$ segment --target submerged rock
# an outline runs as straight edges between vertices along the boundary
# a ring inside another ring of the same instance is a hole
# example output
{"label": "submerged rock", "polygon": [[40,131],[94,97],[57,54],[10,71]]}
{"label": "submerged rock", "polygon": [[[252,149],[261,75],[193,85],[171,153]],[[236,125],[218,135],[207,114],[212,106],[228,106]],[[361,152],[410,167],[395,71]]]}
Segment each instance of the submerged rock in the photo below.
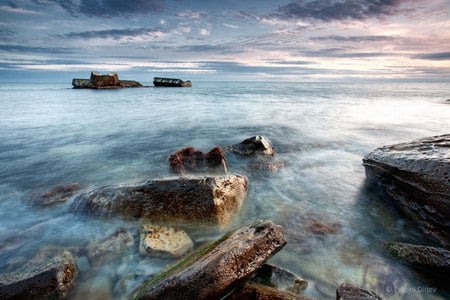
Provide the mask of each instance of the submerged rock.
{"label": "submerged rock", "polygon": [[226,159],[224,150],[220,147],[216,146],[207,153],[203,153],[203,152],[193,147],[189,147],[179,150],[174,153],[170,155],[169,160],[170,167],[172,172],[180,174],[188,172],[205,172],[210,171],[219,170],[226,173],[227,169],[226,164]]}
{"label": "submerged rock", "polygon": [[120,229],[104,240],[99,242],[95,241],[90,243],[87,247],[86,253],[91,263],[99,265],[103,263],[108,260],[113,259],[128,249],[133,245],[134,241],[133,236],[129,232],[124,229]]}
{"label": "submerged rock", "polygon": [[290,292],[265,285],[252,282],[247,282],[235,290],[228,296],[222,299],[229,300],[312,300],[312,298]]}
{"label": "submerged rock", "polygon": [[269,159],[271,160],[258,160],[252,161],[248,163],[248,168],[250,172],[258,171],[267,172],[274,172],[278,171],[286,165],[286,161],[277,160],[273,160]]}
{"label": "submerged rock", "polygon": [[392,242],[385,242],[384,246],[390,256],[403,262],[414,266],[423,267],[430,270],[437,270],[449,272],[450,270],[450,251],[446,250],[442,248],[427,246],[417,245],[404,243]]}
{"label": "submerged rock", "polygon": [[61,254],[43,263],[28,267],[27,269],[16,271],[12,273],[4,274],[0,274],[0,299],[32,299],[55,298],[60,298],[64,297],[73,285],[76,274],[76,267],[74,258],[70,252],[66,251]]}
{"label": "submerged rock", "polygon": [[307,288],[308,282],[304,279],[294,274],[289,271],[274,265],[266,264],[256,271],[256,272],[250,282],[261,284],[275,288],[279,290],[286,291],[296,294],[300,294]]}
{"label": "submerged rock", "polygon": [[193,242],[186,232],[182,230],[169,227],[165,227],[149,224],[147,224],[142,226],[140,237],[141,237],[140,244],[140,252],[144,254],[147,253],[158,256],[168,256],[166,255],[177,257],[181,256],[193,249]]}
{"label": "submerged rock", "polygon": [[238,284],[243,282],[265,263],[268,259],[281,249],[286,243],[283,232],[281,227],[269,221],[258,221],[227,234],[218,241],[203,247],[187,257],[171,268],[142,285],[135,293],[134,299],[219,299],[227,294]]}
{"label": "submerged rock", "polygon": [[382,300],[382,298],[378,296],[378,295],[371,291],[368,291],[356,286],[349,284],[344,283],[339,286],[336,290],[336,299],[339,300]]}
{"label": "submerged rock", "polygon": [[76,197],[70,208],[72,212],[96,216],[110,216],[119,215],[129,217],[139,217],[147,219],[151,222],[170,223],[185,223],[190,224],[195,223],[225,226],[230,222],[234,214],[239,211],[247,194],[248,186],[248,178],[240,175],[224,175],[211,177],[180,177],[152,180],[138,186],[118,187],[102,187]]}
{"label": "submerged rock", "polygon": [[65,202],[77,192],[82,188],[79,184],[67,184],[65,185],[59,185],[54,187],[48,191],[41,194],[33,197],[31,201],[33,206],[45,207]]}
{"label": "submerged rock", "polygon": [[237,144],[230,146],[229,149],[234,153],[245,156],[263,155],[264,156],[275,156],[275,149],[274,149],[271,141],[267,138],[263,136],[255,136],[248,138]]}
{"label": "submerged rock", "polygon": [[363,162],[368,180],[378,186],[393,200],[394,204],[410,218],[417,223],[424,233],[437,240],[445,247],[450,247],[450,134],[421,139],[416,141],[378,148],[364,158]]}

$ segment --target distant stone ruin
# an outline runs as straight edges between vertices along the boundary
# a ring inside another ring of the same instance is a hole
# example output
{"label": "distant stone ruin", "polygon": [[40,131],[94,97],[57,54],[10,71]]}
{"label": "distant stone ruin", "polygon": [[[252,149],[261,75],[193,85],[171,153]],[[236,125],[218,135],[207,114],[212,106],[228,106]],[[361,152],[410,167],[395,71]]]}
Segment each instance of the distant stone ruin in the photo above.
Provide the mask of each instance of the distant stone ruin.
{"label": "distant stone ruin", "polygon": [[137,81],[127,80],[119,80],[118,74],[114,72],[106,75],[102,75],[98,72],[92,71],[91,74],[90,79],[80,79],[74,78],[72,81],[72,85],[74,89],[111,89],[120,88],[139,87],[143,87],[143,85]]}

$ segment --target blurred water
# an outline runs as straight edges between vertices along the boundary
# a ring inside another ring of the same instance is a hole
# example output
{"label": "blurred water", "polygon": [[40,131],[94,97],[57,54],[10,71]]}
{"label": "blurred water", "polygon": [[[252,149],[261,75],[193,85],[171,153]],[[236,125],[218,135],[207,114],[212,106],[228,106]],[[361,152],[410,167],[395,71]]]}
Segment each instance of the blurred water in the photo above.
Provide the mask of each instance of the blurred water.
{"label": "blurred water", "polygon": [[[230,171],[247,174],[250,179],[250,192],[245,205],[233,225],[237,226],[259,219],[271,219],[285,227],[289,244],[274,258],[274,262],[304,276],[310,283],[306,294],[323,299],[335,299],[334,289],[342,282],[351,282],[364,286],[390,298],[405,299],[443,299],[449,296],[448,289],[389,259],[384,255],[382,244],[384,240],[427,242],[421,234],[364,184],[364,170],[361,164],[362,157],[379,146],[450,132],[450,86],[446,83],[345,84],[337,83],[318,83],[194,82],[193,88],[153,88],[110,90],[74,90],[63,84],[0,84],[0,272],[11,272],[45,247],[81,247],[93,240],[101,240],[119,228],[125,227],[137,235],[138,223],[119,219],[99,220],[75,216],[67,212],[68,203],[55,208],[37,209],[27,205],[27,199],[59,184],[80,183],[83,191],[103,185],[131,184],[168,175],[167,158],[173,151],[186,146],[194,146],[207,151],[215,145],[227,146],[257,134],[269,137],[278,151],[277,158],[287,162],[286,167],[272,174],[254,174],[231,158]],[[171,260],[142,257],[134,246],[129,252],[100,266],[86,266],[85,258],[79,258],[80,281],[71,297],[82,298],[89,292],[115,298],[125,297],[145,276],[155,273]],[[306,229],[311,220],[339,224],[338,234],[322,235],[310,234]],[[197,235],[197,243],[210,237]]]}

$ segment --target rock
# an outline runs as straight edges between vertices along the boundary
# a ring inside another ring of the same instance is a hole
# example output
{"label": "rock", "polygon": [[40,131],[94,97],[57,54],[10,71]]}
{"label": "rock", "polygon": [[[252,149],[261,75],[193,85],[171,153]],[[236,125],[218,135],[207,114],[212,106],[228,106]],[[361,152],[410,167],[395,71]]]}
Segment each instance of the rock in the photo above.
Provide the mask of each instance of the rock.
{"label": "rock", "polygon": [[320,235],[335,234],[339,233],[342,226],[340,223],[336,222],[327,223],[325,222],[320,222],[316,220],[311,220],[307,225],[307,230],[312,233],[315,234]]}
{"label": "rock", "polygon": [[247,282],[235,290],[228,296],[222,299],[227,300],[309,300],[313,299],[302,295],[296,294],[288,291],[280,290],[276,288],[261,284],[249,282]]}
{"label": "rock", "polygon": [[363,160],[368,180],[379,187],[394,203],[408,217],[418,224],[424,233],[440,242],[445,247],[450,247],[450,134],[437,136],[422,139],[411,142],[378,148],[366,156]]}
{"label": "rock", "polygon": [[185,231],[169,227],[163,227],[151,224],[147,224],[142,226],[140,237],[141,238],[140,245],[140,252],[144,254],[149,253],[158,256],[164,256],[168,255],[176,257],[182,256],[193,248],[193,242]]}
{"label": "rock", "polygon": [[437,247],[426,246],[403,243],[401,243],[386,241],[384,245],[389,255],[396,259],[408,264],[415,266],[421,267],[425,267],[427,269],[443,271],[450,272],[450,251]]}
{"label": "rock", "polygon": [[110,216],[119,215],[131,217],[142,217],[153,223],[158,222],[165,223],[208,224],[222,226],[226,226],[240,209],[246,196],[248,188],[248,178],[240,175],[222,175],[224,176],[194,177],[180,177],[152,180],[138,186],[118,187],[102,187],[76,197],[70,208],[73,213],[82,213],[94,216]]}
{"label": "rock", "polygon": [[110,236],[104,240],[100,242],[95,241],[90,243],[87,247],[86,254],[92,264],[100,265],[106,261],[113,259],[131,247],[134,243],[133,236],[129,232],[124,229],[120,229]]}
{"label": "rock", "polygon": [[72,81],[72,85],[74,89],[90,88],[95,89],[112,89],[116,88],[137,87],[142,87],[142,84],[136,81],[132,81],[128,80],[127,81],[119,80],[118,73],[111,73],[106,75],[102,75],[98,72],[92,71],[90,79],[78,79],[74,78]]}
{"label": "rock", "polygon": [[278,171],[286,165],[285,161],[265,160],[258,160],[250,162],[249,161],[248,168],[251,172],[252,171],[275,172]]}
{"label": "rock", "polygon": [[76,274],[76,268],[74,258],[70,252],[66,251],[60,255],[53,258],[45,263],[36,265],[25,270],[21,270],[6,274],[0,274],[0,299],[31,299],[54,298],[60,298],[64,297],[73,285]]}
{"label": "rock", "polygon": [[307,285],[307,281],[300,277],[282,268],[269,264],[265,264],[258,270],[256,272],[251,280],[251,282],[268,286],[275,288],[279,290],[291,292],[295,294],[300,294],[306,289]]}
{"label": "rock", "polygon": [[203,247],[187,257],[171,268],[143,284],[134,294],[135,299],[219,299],[227,294],[238,284],[243,282],[265,263],[265,262],[285,245],[286,241],[281,227],[269,221],[258,221],[227,234],[217,241]]}
{"label": "rock", "polygon": [[220,146],[216,146],[207,153],[203,153],[203,152],[192,147],[188,147],[177,151],[169,156],[169,161],[170,167],[172,172],[176,173],[195,172],[205,172],[213,170],[220,170],[225,173],[227,172],[225,152]]}
{"label": "rock", "polygon": [[31,201],[33,206],[41,207],[45,207],[65,202],[77,192],[82,187],[78,184],[68,184],[64,185],[59,185],[54,187],[48,191],[37,196],[33,197]]}
{"label": "rock", "polygon": [[381,300],[383,299],[374,293],[375,292],[365,290],[359,287],[350,284],[342,283],[336,290],[336,299],[339,300]]}
{"label": "rock", "polygon": [[275,156],[275,150],[272,145],[271,141],[265,137],[261,136],[255,136],[248,138],[237,144],[232,145],[229,149],[234,153],[244,156],[262,155],[265,156]]}

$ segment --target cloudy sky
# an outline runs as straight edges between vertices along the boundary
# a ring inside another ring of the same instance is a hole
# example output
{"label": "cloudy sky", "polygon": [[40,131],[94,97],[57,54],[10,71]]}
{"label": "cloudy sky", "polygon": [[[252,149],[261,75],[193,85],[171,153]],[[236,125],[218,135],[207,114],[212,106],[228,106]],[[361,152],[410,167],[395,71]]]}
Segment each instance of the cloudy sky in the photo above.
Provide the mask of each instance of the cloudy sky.
{"label": "cloudy sky", "polygon": [[0,0],[0,81],[46,78],[88,77],[91,70],[106,72],[113,71],[146,81],[153,76],[175,76],[187,79],[227,80],[326,80],[387,79],[450,80],[450,0],[287,0],[283,1],[231,0],[213,1],[157,0]]}

